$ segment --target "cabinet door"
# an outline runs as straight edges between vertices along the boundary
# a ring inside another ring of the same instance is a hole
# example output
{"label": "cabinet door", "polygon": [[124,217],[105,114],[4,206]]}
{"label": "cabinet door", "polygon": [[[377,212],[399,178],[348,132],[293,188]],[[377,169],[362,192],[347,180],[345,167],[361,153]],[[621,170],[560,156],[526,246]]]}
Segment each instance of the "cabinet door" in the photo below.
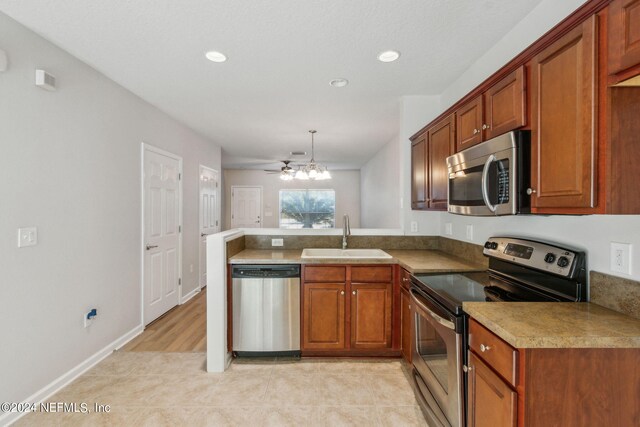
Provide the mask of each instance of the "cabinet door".
{"label": "cabinet door", "polygon": [[609,7],[608,37],[609,59],[609,73],[616,73],[640,64],[640,0],[614,0]]}
{"label": "cabinet door", "polygon": [[392,284],[362,284],[352,283],[351,288],[351,348],[361,349],[382,348],[391,348],[392,316]]}
{"label": "cabinet door", "polygon": [[468,427],[505,427],[510,426],[515,427],[517,422],[517,393],[510,388],[505,382],[470,351],[468,367]]}
{"label": "cabinet door", "polygon": [[588,208],[594,206],[596,181],[595,172],[596,128],[596,108],[594,97],[596,90],[595,53],[596,45],[595,41],[597,17],[593,16],[533,58],[531,67],[532,71],[532,151],[531,180],[533,193],[531,203],[532,208]]}
{"label": "cabinet door", "polygon": [[446,158],[453,154],[455,137],[454,122],[454,114],[434,126],[428,130],[428,153],[427,157],[428,173],[428,191],[427,196],[429,200],[429,208],[435,210],[447,210],[448,194],[448,172],[446,164]]}
{"label": "cabinet door", "polygon": [[303,331],[302,335],[303,349],[345,349],[345,283],[304,283],[303,288]]}
{"label": "cabinet door", "polygon": [[403,357],[408,363],[412,363],[412,350],[413,320],[411,312],[411,298],[409,292],[405,288],[401,288],[401,346]]}
{"label": "cabinet door", "polygon": [[526,105],[525,82],[524,67],[521,67],[487,90],[484,95],[484,110],[485,120],[482,127],[485,133],[485,139],[489,139],[526,125]]}
{"label": "cabinet door", "polygon": [[412,209],[421,210],[427,207],[427,186],[426,161],[427,131],[412,143],[411,160]]}
{"label": "cabinet door", "polygon": [[456,153],[477,144],[482,141],[483,107],[482,96],[478,96],[477,98],[464,105],[456,111]]}

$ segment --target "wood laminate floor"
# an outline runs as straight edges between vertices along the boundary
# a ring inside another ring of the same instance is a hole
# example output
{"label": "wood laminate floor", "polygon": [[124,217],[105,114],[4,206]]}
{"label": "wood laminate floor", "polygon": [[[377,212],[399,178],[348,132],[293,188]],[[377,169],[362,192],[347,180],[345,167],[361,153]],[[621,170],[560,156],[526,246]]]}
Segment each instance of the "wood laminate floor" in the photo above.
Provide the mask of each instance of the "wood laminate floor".
{"label": "wood laminate floor", "polygon": [[136,352],[206,352],[206,288],[185,304],[176,307],[147,326],[143,333],[123,347],[121,351]]}

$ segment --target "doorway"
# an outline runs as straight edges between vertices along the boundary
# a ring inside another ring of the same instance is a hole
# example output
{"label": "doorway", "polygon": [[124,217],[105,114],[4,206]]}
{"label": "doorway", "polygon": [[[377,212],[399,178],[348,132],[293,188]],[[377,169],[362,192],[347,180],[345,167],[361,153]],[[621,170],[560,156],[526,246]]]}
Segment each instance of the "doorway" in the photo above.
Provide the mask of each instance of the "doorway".
{"label": "doorway", "polygon": [[143,203],[142,214],[143,273],[142,300],[143,321],[145,326],[177,305],[180,301],[182,253],[182,158],[176,155],[143,143],[142,148],[142,199]]}
{"label": "doorway", "polygon": [[200,261],[199,280],[201,289],[207,284],[206,262],[206,243],[207,235],[220,232],[219,217],[219,192],[218,172],[213,169],[200,165],[199,186],[200,202],[200,206],[199,210],[200,214],[200,244],[199,257]]}
{"label": "doorway", "polygon": [[262,228],[262,186],[231,186],[231,228]]}

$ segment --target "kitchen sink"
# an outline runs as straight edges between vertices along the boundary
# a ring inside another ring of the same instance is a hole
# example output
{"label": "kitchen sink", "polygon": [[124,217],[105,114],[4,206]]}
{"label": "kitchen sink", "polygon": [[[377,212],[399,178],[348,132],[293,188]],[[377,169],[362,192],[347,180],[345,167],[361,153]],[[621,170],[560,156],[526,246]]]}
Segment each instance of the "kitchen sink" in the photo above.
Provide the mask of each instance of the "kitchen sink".
{"label": "kitchen sink", "polygon": [[300,258],[306,259],[313,258],[329,258],[352,259],[362,258],[381,259],[389,259],[393,257],[380,249],[344,249],[321,248],[319,249],[304,249]]}

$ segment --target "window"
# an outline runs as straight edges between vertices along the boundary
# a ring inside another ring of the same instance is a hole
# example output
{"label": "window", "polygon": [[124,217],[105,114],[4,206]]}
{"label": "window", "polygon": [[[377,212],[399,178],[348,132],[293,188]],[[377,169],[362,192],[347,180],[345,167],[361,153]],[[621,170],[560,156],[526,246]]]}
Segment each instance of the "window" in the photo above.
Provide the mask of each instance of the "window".
{"label": "window", "polygon": [[280,190],[279,194],[280,204],[279,208],[280,214],[280,228],[288,228],[292,229],[307,228],[334,228],[335,224],[335,190]]}

